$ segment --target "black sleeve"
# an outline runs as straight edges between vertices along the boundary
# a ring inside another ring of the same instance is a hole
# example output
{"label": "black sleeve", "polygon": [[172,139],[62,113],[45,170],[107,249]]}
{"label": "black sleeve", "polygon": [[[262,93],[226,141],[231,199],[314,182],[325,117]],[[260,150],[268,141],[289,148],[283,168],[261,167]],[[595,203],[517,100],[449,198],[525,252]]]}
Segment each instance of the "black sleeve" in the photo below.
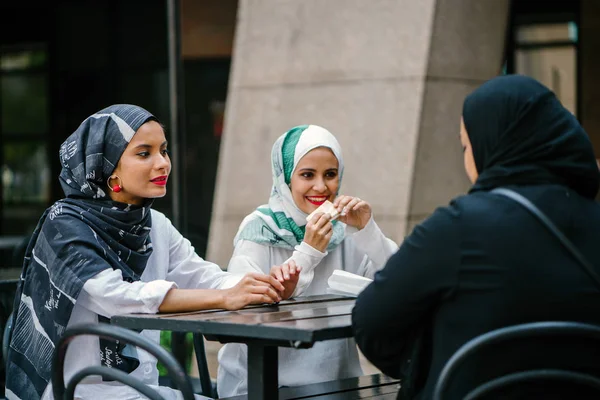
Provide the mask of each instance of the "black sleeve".
{"label": "black sleeve", "polygon": [[363,354],[378,368],[387,375],[398,378],[400,369],[402,351],[410,335],[425,321],[431,321],[432,314],[441,298],[451,292],[456,283],[456,274],[460,259],[460,229],[456,210],[451,207],[437,209],[431,217],[416,227],[404,241],[400,248],[388,261],[385,267],[375,275],[374,281],[359,296],[353,311],[352,320],[356,341]]}

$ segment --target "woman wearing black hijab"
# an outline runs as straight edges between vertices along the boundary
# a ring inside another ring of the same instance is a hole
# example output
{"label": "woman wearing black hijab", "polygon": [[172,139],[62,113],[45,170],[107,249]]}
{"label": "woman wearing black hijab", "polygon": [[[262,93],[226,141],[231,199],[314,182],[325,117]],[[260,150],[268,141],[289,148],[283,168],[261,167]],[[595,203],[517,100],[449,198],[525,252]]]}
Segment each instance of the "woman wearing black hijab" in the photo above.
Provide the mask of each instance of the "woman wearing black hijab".
{"label": "woman wearing black hijab", "polygon": [[[500,187],[514,190],[531,201],[555,223],[600,273],[600,208],[593,200],[599,188],[599,173],[589,139],[573,115],[563,107],[552,92],[534,79],[522,76],[503,76],[487,81],[464,100],[460,137],[464,152],[465,168],[473,186],[467,195],[456,198],[447,206],[438,209],[408,236],[399,250],[358,298],[353,313],[353,322],[357,343],[367,358],[385,373],[394,377],[402,376],[402,362],[409,340],[416,331],[424,331],[422,380],[417,397],[428,399],[444,365],[456,350],[472,338],[494,329],[522,323],[547,320],[564,320],[600,323],[600,293],[592,280],[546,228],[519,203],[489,191]],[[494,365],[492,357],[485,360],[480,368]],[[477,371],[465,371],[465,377]]]}

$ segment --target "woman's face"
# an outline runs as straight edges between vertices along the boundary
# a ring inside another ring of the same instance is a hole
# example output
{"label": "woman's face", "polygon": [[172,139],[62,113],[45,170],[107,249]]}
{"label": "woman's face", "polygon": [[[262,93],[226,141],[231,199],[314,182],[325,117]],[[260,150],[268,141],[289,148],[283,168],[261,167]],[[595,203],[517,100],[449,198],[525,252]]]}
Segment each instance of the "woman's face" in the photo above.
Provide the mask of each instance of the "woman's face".
{"label": "woman's face", "polygon": [[474,159],[473,152],[471,144],[463,119],[461,117],[460,134],[460,139],[463,150],[464,158],[464,166],[466,173],[472,184],[474,184],[478,177],[478,173]]}
{"label": "woman's face", "polygon": [[291,178],[290,186],[293,199],[298,208],[305,213],[310,214],[327,200],[333,201],[337,193],[339,185],[339,177],[338,172],[339,164],[337,159],[330,149],[323,147],[319,147],[312,150],[300,159]]}
{"label": "woman's face", "polygon": [[109,194],[112,200],[129,204],[142,205],[145,199],[163,197],[166,193],[166,184],[171,168],[171,163],[167,151],[167,143],[162,126],[157,121],[148,121],[140,127],[124,151],[113,174],[121,179],[110,179],[110,185],[121,184],[122,189],[119,193],[109,190]]}

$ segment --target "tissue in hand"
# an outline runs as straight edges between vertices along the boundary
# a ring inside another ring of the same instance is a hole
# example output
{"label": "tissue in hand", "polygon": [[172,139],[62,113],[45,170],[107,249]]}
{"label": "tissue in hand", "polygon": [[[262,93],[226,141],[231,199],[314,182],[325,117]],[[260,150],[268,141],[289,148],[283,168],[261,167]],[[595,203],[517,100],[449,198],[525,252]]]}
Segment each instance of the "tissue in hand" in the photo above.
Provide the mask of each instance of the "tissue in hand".
{"label": "tissue in hand", "polygon": [[315,214],[321,212],[325,214],[329,214],[332,221],[339,217],[340,214],[330,201],[326,200],[324,203],[306,217],[307,222],[308,222],[312,219]]}
{"label": "tissue in hand", "polygon": [[335,270],[328,280],[328,286],[329,284],[328,292],[334,294],[339,294],[357,296],[368,284],[372,282],[372,279],[340,270]]}

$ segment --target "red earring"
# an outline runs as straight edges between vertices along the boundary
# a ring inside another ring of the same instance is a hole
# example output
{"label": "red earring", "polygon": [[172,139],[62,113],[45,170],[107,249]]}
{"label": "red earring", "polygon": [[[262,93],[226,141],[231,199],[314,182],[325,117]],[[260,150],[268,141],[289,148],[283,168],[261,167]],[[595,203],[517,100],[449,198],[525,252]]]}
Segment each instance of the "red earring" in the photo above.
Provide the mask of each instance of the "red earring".
{"label": "red earring", "polygon": [[[123,188],[121,184],[121,178],[116,175],[111,175],[107,180],[107,185],[109,189],[116,193],[117,193],[121,192]],[[114,185],[111,185],[110,183],[111,179],[118,179],[119,183]]]}

